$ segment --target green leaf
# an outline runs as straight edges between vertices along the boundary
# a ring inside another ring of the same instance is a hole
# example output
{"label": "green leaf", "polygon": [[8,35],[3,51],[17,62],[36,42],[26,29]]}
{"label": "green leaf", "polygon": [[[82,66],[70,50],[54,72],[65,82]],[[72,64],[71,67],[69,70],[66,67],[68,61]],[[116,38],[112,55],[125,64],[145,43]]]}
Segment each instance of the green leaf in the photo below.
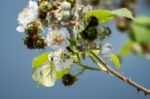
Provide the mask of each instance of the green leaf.
{"label": "green leaf", "polygon": [[137,24],[146,25],[150,26],[150,17],[146,16],[139,16],[139,18],[138,16],[134,22]]}
{"label": "green leaf", "polygon": [[121,66],[120,61],[118,57],[116,55],[112,54],[110,57],[110,60],[113,62],[117,69],[120,69]]}
{"label": "green leaf", "polygon": [[64,75],[69,73],[71,69],[72,68],[67,68],[61,71],[57,72],[56,73],[57,79],[61,79]]}
{"label": "green leaf", "polygon": [[99,23],[104,23],[112,20],[117,16],[128,17],[126,18],[134,19],[133,15],[132,15],[131,11],[127,10],[129,9],[123,8],[122,9],[112,10],[114,11],[104,10],[92,10],[88,12],[87,13],[85,16],[85,20],[88,21],[92,15],[93,16],[94,16],[98,19]]}
{"label": "green leaf", "polygon": [[47,62],[48,62],[48,56],[50,53],[51,52],[47,52],[45,53],[44,53],[37,57],[33,59],[32,64],[33,69],[36,69],[41,65]]}
{"label": "green leaf", "polygon": [[119,9],[111,11],[112,14],[116,16],[120,16],[125,17],[132,19],[134,19],[133,14],[132,16],[132,12],[125,8],[120,8],[122,9]]}
{"label": "green leaf", "polygon": [[132,30],[129,35],[134,35],[134,38],[137,42],[142,43],[148,43],[149,45],[150,41],[150,28],[146,26],[136,24],[132,24],[131,28]]}
{"label": "green leaf", "polygon": [[114,19],[114,17],[112,13],[108,10],[93,10],[89,11],[85,16],[85,19],[88,20],[89,20],[91,16],[95,16],[99,21],[99,23],[104,23],[109,21],[113,19]]}
{"label": "green leaf", "polygon": [[119,52],[118,55],[120,57],[125,57],[126,56],[131,52],[131,48],[134,42],[130,40],[128,40],[123,46]]}

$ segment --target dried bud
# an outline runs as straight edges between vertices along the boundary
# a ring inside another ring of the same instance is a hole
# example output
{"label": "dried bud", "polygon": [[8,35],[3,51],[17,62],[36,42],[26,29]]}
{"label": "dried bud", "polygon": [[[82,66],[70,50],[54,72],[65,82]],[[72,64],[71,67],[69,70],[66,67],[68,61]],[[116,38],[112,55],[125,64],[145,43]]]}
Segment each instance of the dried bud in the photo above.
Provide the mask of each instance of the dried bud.
{"label": "dried bud", "polygon": [[24,37],[24,44],[28,46],[26,47],[30,49],[35,49],[36,48],[34,42],[35,42],[33,37],[29,36],[25,36],[27,37]]}
{"label": "dried bud", "polygon": [[72,9],[75,5],[76,4],[76,0],[67,0],[67,2],[71,3],[71,7]]}
{"label": "dried bud", "polygon": [[37,49],[35,48],[43,49],[46,45],[45,40],[44,42],[44,38],[43,40],[42,38],[35,35],[31,36],[28,36],[24,37],[24,44],[27,45],[27,48],[32,49]]}
{"label": "dried bud", "polygon": [[45,20],[47,16],[47,12],[40,12],[38,16],[41,20]]}
{"label": "dried bud", "polygon": [[81,36],[85,39],[91,41],[95,40],[97,37],[98,32],[97,31],[96,27],[92,27],[88,26],[85,28],[86,29],[82,31]]}
{"label": "dried bud", "polygon": [[36,21],[29,23],[27,26],[26,31],[28,35],[34,35],[39,33],[39,31],[40,33],[42,29],[42,25],[40,21]]}
{"label": "dried bud", "polygon": [[97,26],[99,24],[98,20],[95,16],[91,16],[90,18],[89,25],[92,26]]}
{"label": "dried bud", "polygon": [[65,74],[62,79],[62,83],[66,86],[70,86],[74,84],[77,80],[77,78],[73,75],[69,74]]}
{"label": "dried bud", "polygon": [[36,47],[39,48],[44,49],[45,48],[46,44],[44,40],[45,39],[39,38],[36,42]]}

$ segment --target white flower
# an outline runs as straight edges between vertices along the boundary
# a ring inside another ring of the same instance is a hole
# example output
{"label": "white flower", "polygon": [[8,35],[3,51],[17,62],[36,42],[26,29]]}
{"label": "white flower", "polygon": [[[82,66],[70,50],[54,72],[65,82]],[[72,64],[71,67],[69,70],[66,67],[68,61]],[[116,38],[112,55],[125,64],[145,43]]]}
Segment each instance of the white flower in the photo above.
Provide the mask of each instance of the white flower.
{"label": "white flower", "polygon": [[63,10],[67,10],[71,9],[71,3],[67,2],[68,1],[64,1],[61,3],[61,7]]}
{"label": "white flower", "polygon": [[50,54],[49,55],[49,60],[53,62],[54,62],[54,64],[57,72],[58,71],[62,71],[62,70],[70,67],[73,63],[73,59],[71,59],[71,55],[67,50],[63,49],[60,49]]}
{"label": "white flower", "polygon": [[101,54],[107,58],[112,54],[112,45],[109,43],[107,43],[102,46]]}
{"label": "white flower", "polygon": [[23,10],[18,16],[18,18],[19,26],[15,29],[20,32],[24,32],[27,25],[29,23],[36,20],[38,17],[38,6],[36,1],[32,1],[30,0],[28,6],[25,8]]}
{"label": "white flower", "polygon": [[60,20],[61,22],[61,20],[63,16],[62,13],[63,15],[62,11],[63,12],[61,8],[62,7],[58,7],[58,8],[49,12],[48,11],[48,16],[47,17],[52,21],[56,23],[58,23]]}
{"label": "white flower", "polygon": [[55,82],[57,78],[56,75],[56,71],[53,65],[49,63],[47,63],[43,65],[33,72],[32,78],[40,85],[47,87],[51,87],[54,86]]}
{"label": "white flower", "polygon": [[79,20],[79,7],[81,6],[77,4],[72,10],[71,14],[73,15],[73,19],[75,20]]}
{"label": "white flower", "polygon": [[79,22],[78,23],[77,21],[73,27],[72,32],[73,30],[73,37],[76,38],[77,38],[77,37],[79,30],[80,26],[81,26]]}
{"label": "white flower", "polygon": [[74,26],[73,29],[73,34],[74,38],[77,38],[78,31],[78,27]]}
{"label": "white flower", "polygon": [[49,34],[47,36],[48,45],[51,49],[56,50],[62,48],[64,49],[70,45],[69,41],[68,40],[70,37],[70,35],[67,29],[65,28],[61,28],[59,29],[51,27],[49,30]]}
{"label": "white flower", "polygon": [[63,18],[64,20],[68,20],[70,18],[71,14],[69,10],[65,10],[67,11],[63,11],[62,15],[63,13]]}
{"label": "white flower", "polygon": [[81,14],[85,14],[89,11],[93,9],[92,6],[88,5],[89,6],[82,6],[78,8],[78,9]]}

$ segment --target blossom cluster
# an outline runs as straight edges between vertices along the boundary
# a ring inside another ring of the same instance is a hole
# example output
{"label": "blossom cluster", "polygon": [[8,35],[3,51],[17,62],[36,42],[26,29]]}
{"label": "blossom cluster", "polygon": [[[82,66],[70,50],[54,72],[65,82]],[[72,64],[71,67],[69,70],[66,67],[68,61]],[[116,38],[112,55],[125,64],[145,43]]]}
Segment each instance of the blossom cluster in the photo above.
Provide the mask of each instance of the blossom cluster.
{"label": "blossom cluster", "polygon": [[[74,62],[73,55],[74,54],[81,52],[85,53],[86,52],[90,51],[92,49],[100,48],[100,45],[98,41],[102,41],[105,37],[110,35],[111,33],[110,29],[108,27],[98,28],[98,20],[96,17],[92,16],[89,20],[85,20],[84,17],[88,11],[93,10],[92,6],[88,5],[87,6],[79,4],[78,1],[74,0],[40,0],[34,1],[30,0],[27,6],[22,10],[18,16],[18,20],[19,26],[15,29],[19,32],[25,32],[26,36],[24,38],[24,44],[30,49],[43,49],[46,47],[50,48],[52,51],[48,56],[49,63],[44,64],[36,69],[33,74],[33,79],[38,82],[38,84],[48,87],[53,86],[57,78],[56,73],[65,70],[63,69],[71,68]],[[112,48],[111,44],[106,44],[100,49],[103,49],[102,54],[109,56],[111,53]],[[70,75],[65,75],[67,76],[63,78],[70,77],[75,77]]]}

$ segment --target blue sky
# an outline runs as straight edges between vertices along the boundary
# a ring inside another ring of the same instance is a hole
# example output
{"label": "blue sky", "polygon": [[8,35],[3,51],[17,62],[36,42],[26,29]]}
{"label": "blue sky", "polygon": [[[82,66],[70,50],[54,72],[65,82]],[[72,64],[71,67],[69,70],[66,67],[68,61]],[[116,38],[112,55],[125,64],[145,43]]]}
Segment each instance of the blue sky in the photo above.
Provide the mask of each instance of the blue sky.
{"label": "blue sky", "polygon": [[[28,50],[23,44],[22,39],[24,34],[16,32],[17,21],[17,17],[22,8],[27,4],[28,0],[12,0],[8,1],[4,0],[0,0],[0,23],[1,21],[0,27],[1,31],[0,32],[1,36],[0,37],[0,99],[98,99],[96,98],[103,99],[149,99],[150,96],[145,97],[142,93],[138,93],[135,89],[114,77],[104,73],[94,72],[88,71],[84,74],[80,76],[78,82],[74,86],[70,87],[64,87],[59,80],[54,87],[50,88],[38,88],[34,82],[31,77],[32,73],[31,62],[33,58],[37,56],[44,51],[33,50]],[[132,55],[125,58],[122,63],[122,67],[120,71],[124,73],[125,75],[130,77],[139,83],[148,88],[150,88],[150,78],[147,76],[150,75],[150,61],[142,57],[137,57]],[[113,32],[112,37],[107,40],[107,41],[112,43],[114,47],[114,52],[116,52],[127,39],[127,37],[125,34],[121,34],[116,30],[113,22],[106,25],[110,26]],[[138,15],[143,14],[150,15],[148,11],[150,8],[146,8],[144,4],[141,5],[143,6],[139,6]],[[86,60],[87,64],[91,64],[91,63]]]}

